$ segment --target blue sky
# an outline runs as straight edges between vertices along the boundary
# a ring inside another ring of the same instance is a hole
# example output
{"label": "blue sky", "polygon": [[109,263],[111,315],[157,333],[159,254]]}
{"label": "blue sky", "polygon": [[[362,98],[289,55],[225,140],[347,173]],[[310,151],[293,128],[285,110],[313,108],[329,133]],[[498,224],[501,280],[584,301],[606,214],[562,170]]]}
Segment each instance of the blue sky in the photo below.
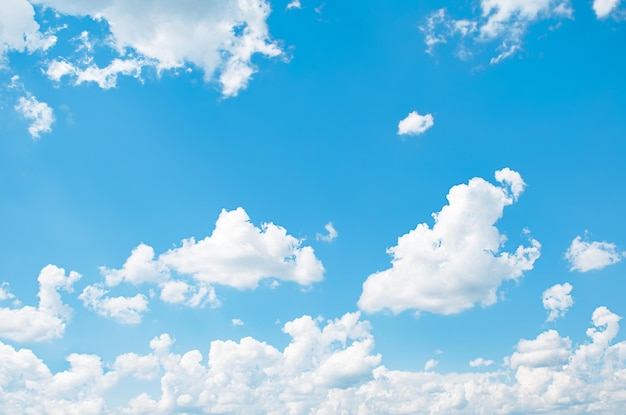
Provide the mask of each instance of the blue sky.
{"label": "blue sky", "polygon": [[0,251],[0,405],[6,413],[155,414],[191,413],[260,414],[617,413],[626,401],[626,340],[618,325],[624,314],[625,197],[626,111],[625,5],[618,0],[482,0],[462,2],[334,2],[242,0],[129,1],[5,0],[0,6]]}

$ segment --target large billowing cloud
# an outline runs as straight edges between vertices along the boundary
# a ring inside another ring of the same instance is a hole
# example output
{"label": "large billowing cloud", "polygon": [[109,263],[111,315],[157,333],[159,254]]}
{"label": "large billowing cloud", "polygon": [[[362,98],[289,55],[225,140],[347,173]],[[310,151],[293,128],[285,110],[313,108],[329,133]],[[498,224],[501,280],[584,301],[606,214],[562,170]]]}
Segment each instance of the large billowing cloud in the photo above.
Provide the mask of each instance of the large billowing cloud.
{"label": "large billowing cloud", "polygon": [[[493,64],[513,55],[522,48],[523,40],[529,26],[543,20],[555,20],[567,18],[571,18],[573,13],[569,0],[480,0],[480,11],[477,16],[466,19],[455,19],[450,17],[446,9],[440,9],[434,12],[427,18],[426,23],[422,26],[428,53],[432,53],[433,49],[437,44],[446,43],[449,38],[456,37],[460,38],[461,42],[457,52],[460,58],[465,59],[472,55],[475,45],[496,43],[497,55],[490,60]],[[473,43],[468,46],[467,41]]]}
{"label": "large billowing cloud", "polygon": [[[14,307],[0,307],[0,338],[21,342],[33,341],[37,342],[62,337],[67,323],[70,319],[72,310],[68,305],[64,304],[58,291],[61,289],[72,293],[72,286],[81,276],[73,271],[66,275],[64,270],[53,265],[48,265],[42,269],[38,277],[39,287],[39,304],[36,308],[32,306]],[[6,301],[15,297],[7,291],[5,284],[0,291],[0,301]]]}
{"label": "large billowing cloud", "polygon": [[[162,334],[151,341],[149,354],[126,353],[118,356],[111,365],[94,355],[74,354],[68,355],[69,369],[53,374],[47,366],[28,349],[17,349],[0,343],[0,405],[23,413],[138,414],[209,413],[250,414],[287,413],[296,415],[315,414],[474,414],[549,413],[560,414],[583,413],[620,413],[626,401],[623,391],[626,387],[626,342],[612,343],[619,331],[619,317],[605,307],[598,307],[592,314],[593,327],[587,329],[588,341],[574,347],[569,339],[552,330],[541,333],[533,340],[520,339],[512,356],[504,357],[502,366],[492,371],[441,374],[430,364],[428,370],[414,372],[392,370],[380,365],[381,356],[373,352],[374,342],[369,323],[360,320],[359,313],[349,313],[340,318],[325,322],[305,316],[286,323],[282,330],[292,338],[283,351],[251,337],[245,337],[238,341],[218,340],[211,342],[207,356],[196,349],[179,354],[172,351],[174,340],[169,334]],[[123,377],[133,377],[142,381],[135,384],[139,391],[127,402],[113,399]]]}
{"label": "large billowing cloud", "polygon": [[[123,0],[104,0],[81,2],[66,0],[32,0],[33,4],[48,7],[63,15],[78,16],[87,16],[106,23],[110,31],[109,41],[116,56],[106,67],[98,67],[89,53],[78,58],[68,56],[51,59],[47,72],[50,78],[58,81],[65,77],[70,77],[73,83],[94,82],[104,88],[114,87],[117,74],[138,76],[142,67],[154,67],[158,71],[194,67],[202,70],[206,81],[217,80],[224,96],[233,96],[246,87],[256,69],[252,61],[253,56],[277,57],[282,54],[280,47],[270,36],[267,23],[271,5],[265,0],[186,0],[173,2],[166,0],[131,1]],[[24,7],[31,5],[25,0],[10,0]],[[87,41],[91,35],[83,32],[82,38]]]}
{"label": "large billowing cloud", "polygon": [[608,242],[588,241],[583,240],[579,235],[572,242],[565,255],[570,264],[570,271],[587,272],[593,270],[598,270],[621,261],[625,253],[618,250],[616,245]]}
{"label": "large billowing cloud", "polygon": [[532,238],[529,246],[520,246],[512,252],[501,251],[507,238],[494,226],[501,217],[505,207],[514,203],[523,191],[525,184],[517,172],[506,168],[496,172],[495,176],[500,186],[494,185],[480,178],[473,178],[468,183],[452,187],[447,196],[449,204],[433,215],[435,223],[431,229],[427,223],[419,224],[415,229],[400,237],[397,245],[388,249],[388,253],[393,256],[392,267],[369,276],[363,285],[363,291],[358,303],[361,309],[368,312],[376,312],[385,309],[398,313],[408,309],[444,314],[458,313],[479,304],[486,306],[496,303],[498,289],[503,282],[520,278],[525,271],[529,271],[540,254],[540,243]]}
{"label": "large billowing cloud", "polygon": [[[112,288],[122,283],[134,285],[151,284],[159,287],[161,300],[170,303],[186,305],[190,307],[219,306],[220,302],[216,295],[214,286],[219,285],[242,289],[255,289],[261,280],[269,278],[282,281],[288,281],[307,286],[322,280],[325,271],[321,261],[316,257],[312,247],[302,245],[303,241],[288,234],[285,228],[271,223],[263,223],[259,228],[252,224],[249,217],[242,207],[231,211],[222,210],[211,235],[197,241],[193,237],[182,241],[182,246],[171,249],[157,257],[153,248],[143,243],[137,246],[120,269],[100,268],[106,286]],[[97,283],[85,288],[80,297],[85,305],[101,315],[115,318],[122,323],[135,324],[140,322],[142,314],[148,310],[148,301],[145,295],[139,293],[133,297],[112,297],[105,295],[109,292],[103,284]]]}
{"label": "large billowing cloud", "polygon": [[0,66],[6,65],[7,53],[12,51],[21,52],[25,51],[31,53],[37,50],[45,50],[54,45],[57,39],[54,35],[45,34],[40,32],[40,26],[34,19],[35,12],[32,5],[26,0],[3,0],[0,4]]}

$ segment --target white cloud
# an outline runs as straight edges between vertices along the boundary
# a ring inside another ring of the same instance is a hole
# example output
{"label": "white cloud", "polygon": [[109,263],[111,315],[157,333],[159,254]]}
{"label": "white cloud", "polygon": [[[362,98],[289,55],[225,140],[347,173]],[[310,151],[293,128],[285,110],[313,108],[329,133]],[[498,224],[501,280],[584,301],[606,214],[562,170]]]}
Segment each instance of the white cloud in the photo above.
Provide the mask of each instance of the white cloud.
{"label": "white cloud", "polygon": [[[273,279],[272,286],[278,286],[278,280],[295,282],[301,285],[308,286],[323,279],[324,269],[310,246],[302,246],[303,241],[289,235],[285,229],[272,223],[263,223],[260,228],[253,225],[243,208],[230,211],[222,210],[212,234],[197,242],[192,238],[184,240],[181,247],[172,249],[156,257],[154,250],[151,246],[142,243],[135,248],[120,269],[99,267],[107,287],[114,287],[122,283],[135,285],[154,284],[160,289],[160,300],[172,304],[182,304],[189,307],[219,307],[221,303],[216,294],[214,285],[222,285],[239,289],[254,289],[262,279]],[[133,297],[106,297],[107,292],[103,284],[99,283],[85,288],[80,297],[85,306],[103,316],[112,317],[123,323],[132,324],[140,323],[141,315],[148,309],[148,301],[145,295],[139,293]],[[327,224],[329,235],[325,236],[330,241],[338,235],[331,224]]]}
{"label": "white cloud", "polygon": [[472,367],[487,367],[492,365],[496,363],[492,360],[486,360],[481,357],[469,361],[469,366]]}
{"label": "white cloud", "polygon": [[331,242],[337,238],[338,234],[338,233],[331,222],[329,222],[329,223],[325,225],[325,230],[326,228],[327,233],[326,235],[319,233],[316,234],[316,240],[327,242]]}
{"label": "white cloud", "polygon": [[37,4],[47,5],[63,15],[86,16],[109,23],[110,35],[109,40],[118,55],[106,68],[98,68],[86,60],[88,65],[83,65],[84,57],[80,62],[54,61],[47,74],[53,79],[60,79],[65,75],[76,76],[76,84],[92,81],[104,88],[114,87],[116,74],[139,75],[142,66],[153,66],[159,73],[165,70],[189,67],[197,67],[203,71],[207,82],[217,80],[225,97],[236,96],[240,90],[245,89],[256,69],[251,57],[258,55],[270,58],[282,55],[281,47],[271,38],[267,25],[267,19],[270,13],[270,4],[264,0],[218,0],[209,2],[190,0],[173,2],[166,0],[154,0],[146,2],[129,2],[125,0],[114,0],[106,2],[77,2],[66,0],[32,0]]}
{"label": "white cloud", "polygon": [[535,340],[527,340],[523,339],[519,341],[516,347],[518,351],[513,354],[510,359],[510,365],[514,370],[522,366],[533,368],[538,367],[555,367],[564,365],[568,360],[570,356],[571,340],[568,338],[562,338],[556,330],[550,330],[540,334]]}
{"label": "white cloud", "polygon": [[424,371],[428,372],[429,371],[437,366],[438,366],[439,362],[435,359],[430,359],[425,363],[424,370]]}
{"label": "white cloud", "polygon": [[407,117],[400,121],[398,125],[398,135],[418,135],[423,133],[434,125],[434,119],[432,114],[420,115],[415,111],[411,111],[407,116]]}
{"label": "white cloud", "polygon": [[0,368],[2,366],[0,403],[3,408],[12,408],[10,412],[41,414],[87,414],[92,415],[105,413],[106,405],[103,395],[108,390],[116,383],[118,377],[116,372],[105,373],[99,356],[82,354],[70,354],[66,359],[69,363],[69,369],[53,375],[50,370],[31,350],[25,349],[16,350],[9,345],[5,345],[0,342]]}
{"label": "white cloud", "polygon": [[28,128],[30,135],[35,139],[39,138],[42,133],[47,133],[51,132],[51,127],[55,120],[52,108],[47,103],[38,101],[35,96],[29,95],[28,96],[19,98],[18,103],[14,108],[23,115],[27,119],[31,121],[31,123]]}
{"label": "white cloud", "polygon": [[0,286],[0,301],[6,301],[4,300],[14,299],[15,297],[10,291],[9,284],[5,282],[3,282]]}
{"label": "white cloud", "polygon": [[244,209],[240,208],[232,211],[223,210],[219,216],[212,235],[196,242],[194,238],[184,240],[181,247],[170,250],[160,256],[158,261],[180,274],[192,275],[197,281],[209,284],[218,284],[241,289],[255,288],[261,279],[271,277],[285,281],[292,281],[305,286],[322,280],[324,269],[320,261],[315,257],[314,250],[308,246],[301,246],[302,241],[288,234],[285,229],[272,223],[263,223],[259,229],[252,224]]}
{"label": "white cloud", "polygon": [[465,43],[466,39],[476,44],[496,42],[498,45],[496,49],[498,54],[489,61],[492,65],[513,55],[523,48],[523,40],[529,26],[540,21],[545,20],[572,18],[573,11],[568,0],[480,0],[480,13],[472,18],[455,20],[449,16],[445,9],[436,10],[426,19],[426,23],[420,28],[424,34],[428,53],[432,53],[435,45],[447,43],[449,38],[458,36],[461,40],[457,53],[460,58],[466,58],[472,55],[473,46],[469,46]]}
{"label": "white cloud", "polygon": [[[39,307],[26,306],[19,308],[0,307],[0,337],[20,342],[33,341],[37,342],[62,337],[66,326],[71,317],[72,309],[67,305],[63,303],[58,290],[62,289],[68,292],[72,292],[72,285],[82,276],[72,270],[66,277],[64,270],[53,265],[48,265],[41,270],[38,277],[39,287]],[[6,285],[2,285],[5,299],[15,297],[5,290]]]}
{"label": "white cloud", "polygon": [[616,9],[620,2],[620,0],[593,0],[593,9],[597,17],[602,19],[607,17]]}
{"label": "white cloud", "polygon": [[[619,330],[619,317],[605,307],[597,307],[592,316],[593,327],[587,329],[588,341],[574,348],[568,338],[563,338],[554,329],[541,333],[533,340],[520,340],[513,355],[505,359],[509,364],[495,371],[440,374],[434,371],[434,360],[425,371],[406,371],[392,370],[380,365],[381,356],[372,354],[374,344],[370,326],[355,312],[325,323],[305,315],[285,324],[283,331],[292,338],[283,351],[249,336],[237,342],[230,340],[211,341],[207,357],[196,349],[179,354],[172,351],[173,339],[166,333],[150,341],[151,352],[145,355],[126,353],[117,357],[111,365],[103,364],[97,355],[72,354],[67,358],[71,368],[54,374],[30,349],[17,350],[0,342],[0,404],[6,408],[19,408],[24,413],[101,414],[106,413],[144,414],[198,413],[260,414],[277,413],[330,415],[340,413],[348,414],[525,413],[569,414],[574,413],[620,413],[626,401],[626,342],[611,344]],[[119,382],[125,375],[155,383],[145,384],[146,390],[154,390],[154,384],[161,386],[155,397],[141,390],[143,383],[137,383],[138,394],[126,404],[110,397],[126,384]]]}
{"label": "white cloud", "polygon": [[615,244],[606,242],[593,242],[583,241],[581,237],[577,236],[572,242],[565,255],[570,264],[570,271],[587,272],[591,270],[599,270],[618,262],[623,258],[624,253],[618,251]]}
{"label": "white cloud", "polygon": [[85,306],[102,316],[114,318],[121,323],[126,324],[137,324],[141,322],[142,314],[148,310],[148,301],[144,294],[137,294],[132,297],[119,296],[115,297],[110,297],[104,296],[109,292],[100,284],[86,286],[79,297]]}
{"label": "white cloud", "polygon": [[0,4],[0,66],[6,63],[6,56],[7,52],[14,51],[21,52],[26,51],[31,53],[37,50],[45,50],[51,47],[56,42],[57,38],[52,35],[45,35],[40,32],[40,27],[34,18],[35,12],[30,2],[26,0],[3,0]]}
{"label": "white cloud", "polygon": [[519,279],[525,271],[529,271],[540,254],[540,243],[532,238],[529,246],[519,246],[514,252],[500,252],[506,239],[494,225],[503,215],[504,207],[513,204],[524,188],[524,184],[518,173],[507,168],[496,172],[496,178],[503,185],[495,186],[480,178],[472,178],[469,183],[452,187],[447,196],[449,204],[433,215],[435,223],[432,229],[425,223],[419,224],[415,229],[399,238],[396,246],[390,248],[386,251],[393,256],[391,268],[369,276],[363,285],[363,291],[358,302],[359,308],[370,313],[388,309],[395,313],[409,309],[420,310],[443,314],[454,314],[473,307],[477,303],[486,306],[496,303],[498,287],[505,281]]}
{"label": "white cloud", "polygon": [[136,285],[144,283],[159,283],[169,278],[169,271],[164,266],[154,259],[155,255],[153,248],[147,245],[142,243],[132,251],[130,256],[119,270],[99,267],[107,285],[112,287],[124,282]]}
{"label": "white cloud", "polygon": [[222,304],[217,297],[213,287],[205,283],[190,284],[181,280],[171,280],[161,284],[161,291],[160,298],[167,303],[179,304],[183,304],[190,307],[203,307],[207,305],[213,308],[218,307]]}
{"label": "white cloud", "polygon": [[235,326],[243,326],[244,324],[244,322],[240,319],[235,318],[231,320],[232,325]]}
{"label": "white cloud", "polygon": [[136,59],[120,59],[116,58],[109,64],[105,67],[99,67],[92,63],[82,68],[65,60],[54,60],[49,63],[45,74],[52,80],[59,82],[66,76],[74,79],[74,85],[79,85],[85,83],[93,82],[103,89],[108,89],[116,87],[118,75],[132,76],[136,78],[140,78],[143,63]]}
{"label": "white cloud", "polygon": [[158,359],[155,355],[147,355],[143,356],[133,353],[128,353],[117,356],[113,366],[116,371],[122,375],[131,375],[138,379],[149,380],[153,379],[158,375],[160,366]]}
{"label": "white cloud", "polygon": [[291,2],[287,4],[286,8],[289,9],[298,9],[302,8],[300,0],[292,0]]}
{"label": "white cloud", "polygon": [[553,321],[560,317],[563,317],[569,308],[573,305],[574,301],[570,294],[573,288],[571,284],[566,283],[564,284],[557,284],[544,291],[542,296],[544,308],[550,312],[547,318],[548,322]]}

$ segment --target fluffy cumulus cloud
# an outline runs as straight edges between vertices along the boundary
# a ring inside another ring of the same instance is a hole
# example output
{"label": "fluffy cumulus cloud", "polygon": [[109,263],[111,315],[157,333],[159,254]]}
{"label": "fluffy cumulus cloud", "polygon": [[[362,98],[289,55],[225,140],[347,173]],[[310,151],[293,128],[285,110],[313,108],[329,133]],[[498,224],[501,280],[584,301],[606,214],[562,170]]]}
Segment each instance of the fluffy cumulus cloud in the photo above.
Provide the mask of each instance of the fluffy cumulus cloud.
{"label": "fluffy cumulus cloud", "polygon": [[[270,58],[282,55],[282,50],[269,34],[267,19],[271,11],[269,3],[264,0],[225,0],[209,1],[187,0],[175,2],[164,0],[154,0],[139,2],[131,2],[124,0],[79,2],[67,0],[32,0],[33,4],[50,8],[61,15],[76,16],[87,16],[104,23],[110,32],[105,43],[111,45],[115,57],[103,68],[94,63],[93,49],[82,48],[80,57],[68,56],[51,59],[47,72],[50,78],[58,81],[65,77],[70,78],[75,85],[91,81],[106,89],[115,86],[117,76],[121,74],[139,77],[143,67],[154,67],[158,72],[189,68],[197,68],[203,71],[206,82],[217,81],[224,96],[234,96],[246,87],[256,69],[251,59],[256,55]],[[11,2],[25,3],[32,8],[26,0],[11,0]],[[82,34],[83,39],[90,34]]]}
{"label": "fluffy cumulus cloud", "polygon": [[504,208],[516,201],[526,186],[518,172],[506,168],[496,172],[496,179],[501,185],[494,185],[480,178],[473,178],[468,183],[452,187],[447,196],[449,204],[433,215],[435,222],[431,229],[427,223],[419,224],[415,229],[400,237],[397,245],[388,249],[388,253],[393,256],[391,268],[371,275],[366,279],[358,304],[361,309],[368,312],[376,312],[387,308],[396,314],[408,309],[444,314],[455,314],[479,304],[486,306],[496,303],[498,289],[504,281],[520,279],[523,273],[532,269],[535,261],[540,256],[540,243],[532,238],[528,246],[519,245],[513,252],[502,251],[506,238],[494,225],[502,217]]}
{"label": "fluffy cumulus cloud", "polygon": [[144,283],[158,283],[169,279],[169,270],[162,264],[155,260],[155,253],[153,248],[142,243],[132,250],[131,254],[123,265],[121,269],[110,269],[106,267],[100,267],[100,270],[105,280],[106,285],[112,287],[124,282],[134,285],[138,285]]}
{"label": "fluffy cumulus cloud", "polygon": [[585,241],[578,235],[572,242],[565,254],[565,258],[570,262],[570,271],[587,272],[593,270],[598,270],[621,261],[625,253],[618,250],[614,243],[591,241]]}
{"label": "fluffy cumulus cloud", "polygon": [[573,288],[571,284],[567,283],[562,284],[557,284],[544,291],[542,296],[544,309],[545,308],[549,313],[546,321],[553,321],[560,317],[564,316],[567,311],[574,303],[572,296],[570,294]]}
{"label": "fluffy cumulus cloud", "polygon": [[[212,234],[199,241],[192,238],[182,241],[182,245],[157,256],[151,246],[142,243],[135,248],[120,269],[99,267],[105,282],[88,285],[79,297],[84,305],[102,316],[112,317],[123,323],[135,324],[140,322],[143,314],[148,310],[148,298],[143,294],[139,293],[132,297],[117,296],[113,297],[106,294],[122,283],[138,287],[155,285],[160,291],[159,298],[166,303],[185,305],[189,307],[220,306],[214,286],[219,285],[240,289],[255,289],[264,278],[294,282],[304,286],[308,286],[323,279],[324,268],[311,246],[302,246],[303,241],[288,234],[286,229],[272,223],[265,223],[258,227],[252,224],[243,207],[230,211],[223,210],[217,220]],[[328,235],[324,235],[325,241],[331,241],[338,235],[331,224],[327,224]]]}
{"label": "fluffy cumulus cloud", "polygon": [[510,366],[514,369],[521,367],[533,368],[540,367],[558,367],[564,365],[568,360],[570,356],[571,342],[570,338],[562,338],[556,330],[550,330],[540,334],[536,339],[532,340],[521,339],[516,346],[517,350],[509,359]]}
{"label": "fluffy cumulus cloud", "polygon": [[469,18],[457,19],[451,17],[446,9],[440,9],[432,13],[421,27],[424,34],[428,53],[432,53],[436,45],[446,43],[451,38],[459,38],[460,42],[457,51],[458,56],[463,59],[467,59],[473,54],[473,50],[480,44],[495,43],[497,54],[489,61],[493,64],[513,55],[522,48],[524,37],[530,25],[543,20],[558,20],[572,17],[573,13],[569,0],[480,0],[480,9],[476,15]]}
{"label": "fluffy cumulus cloud", "polygon": [[[39,287],[39,304],[36,308],[32,306],[14,307],[0,307],[0,338],[21,342],[37,342],[62,337],[66,326],[70,319],[73,310],[63,302],[58,290],[64,290],[72,293],[72,286],[82,276],[73,271],[66,275],[64,270],[53,265],[48,265],[42,269],[38,277]],[[4,301],[15,298],[8,290],[8,286],[4,284],[1,290],[0,301]]]}
{"label": "fluffy cumulus cloud", "polygon": [[35,12],[31,3],[26,0],[3,0],[0,4],[0,65],[6,65],[7,53],[12,51],[21,52],[25,51],[31,53],[38,50],[45,50],[51,47],[55,43],[57,39],[54,35],[41,33],[40,26],[35,20]]}
{"label": "fluffy cumulus cloud", "polygon": [[593,9],[595,13],[598,18],[605,18],[609,16],[616,9],[620,2],[620,0],[593,0]]}
{"label": "fluffy cumulus cloud", "polygon": [[286,281],[292,281],[302,285],[308,285],[322,280],[324,269],[311,247],[302,245],[302,241],[288,234],[285,229],[272,223],[263,223],[260,228],[253,225],[244,209],[240,208],[232,211],[223,210],[219,216],[212,234],[204,239],[197,241],[193,238],[184,240],[181,247],[172,249],[159,256],[159,261],[170,269],[180,274],[191,275],[197,281],[206,283],[223,285],[240,289],[256,288],[261,279],[270,277]]}
{"label": "fluffy cumulus cloud", "polygon": [[137,324],[141,322],[142,314],[148,310],[148,301],[145,295],[141,294],[137,294],[133,297],[119,296],[113,297],[105,295],[109,292],[99,284],[94,284],[86,287],[79,296],[85,307],[89,308],[101,316],[114,318],[121,323],[128,324]]}
{"label": "fluffy cumulus cloud", "polygon": [[[118,356],[111,365],[104,363],[96,355],[74,354],[68,355],[69,369],[54,374],[33,352],[0,343],[0,404],[5,408],[15,408],[19,413],[142,414],[202,413],[252,414],[287,413],[296,415],[313,414],[474,414],[549,413],[560,414],[583,413],[620,413],[626,401],[626,342],[612,343],[618,334],[620,317],[604,307],[598,307],[592,314],[592,326],[587,331],[588,340],[574,348],[569,339],[552,330],[541,333],[533,340],[519,340],[513,354],[504,358],[504,364],[495,370],[442,374],[435,370],[436,360],[429,361],[425,370],[416,372],[391,370],[381,365],[381,356],[373,353],[374,341],[369,323],[360,319],[359,313],[350,313],[328,322],[304,316],[284,324],[283,331],[292,338],[282,351],[249,336],[238,341],[218,340],[211,342],[206,356],[196,349],[178,354],[171,350],[175,340],[167,333],[154,338],[147,354],[126,353]],[[146,392],[137,391],[130,400],[110,399],[124,384],[120,382],[125,376],[145,381]],[[477,358],[472,366],[487,366],[486,361]],[[154,385],[160,385],[160,391],[155,393]]]}
{"label": "fluffy cumulus cloud", "polygon": [[421,115],[415,111],[411,111],[404,119],[399,122],[398,127],[398,135],[418,135],[423,133],[434,125],[434,119],[432,114]]}
{"label": "fluffy cumulus cloud", "polygon": [[38,139],[42,133],[47,133],[51,132],[51,127],[55,120],[52,108],[47,103],[38,101],[35,96],[29,95],[28,96],[19,98],[18,103],[15,107],[15,109],[31,122],[28,128],[30,134],[34,139]]}

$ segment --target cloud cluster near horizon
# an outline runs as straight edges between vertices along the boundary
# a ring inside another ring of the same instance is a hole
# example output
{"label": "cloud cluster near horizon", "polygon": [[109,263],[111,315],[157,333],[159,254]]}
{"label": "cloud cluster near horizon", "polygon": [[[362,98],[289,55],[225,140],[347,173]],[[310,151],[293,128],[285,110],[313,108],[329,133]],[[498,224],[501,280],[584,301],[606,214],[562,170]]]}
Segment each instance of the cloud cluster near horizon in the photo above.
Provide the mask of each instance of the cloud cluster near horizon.
{"label": "cloud cluster near horizon", "polygon": [[[206,357],[198,349],[179,354],[171,350],[175,340],[167,333],[153,338],[148,354],[127,353],[119,355],[109,364],[96,355],[72,354],[67,357],[69,369],[54,373],[29,349],[16,349],[0,342],[0,363],[3,367],[0,400],[4,406],[45,414],[50,412],[102,414],[115,413],[142,414],[161,414],[196,411],[239,414],[282,413],[286,408],[291,414],[380,413],[410,412],[416,414],[449,413],[527,413],[547,410],[555,414],[578,413],[617,413],[626,401],[619,392],[626,387],[626,366],[620,356],[626,353],[626,342],[612,343],[618,333],[620,317],[601,305],[592,314],[593,326],[587,330],[588,340],[574,348],[570,339],[551,329],[541,333],[535,339],[520,339],[512,355],[505,356],[497,370],[442,374],[432,371],[439,361],[432,359],[427,362],[423,371],[390,370],[381,364],[382,356],[373,352],[374,340],[369,323],[361,320],[359,312],[349,313],[325,323],[306,315],[286,323],[282,330],[292,338],[283,351],[252,337],[244,337],[240,341],[216,340],[211,343]],[[106,399],[120,389],[123,378],[136,378],[143,385],[161,384],[159,393],[139,392],[127,402],[114,403]],[[494,361],[477,358],[469,363],[474,368],[492,366]]]}

